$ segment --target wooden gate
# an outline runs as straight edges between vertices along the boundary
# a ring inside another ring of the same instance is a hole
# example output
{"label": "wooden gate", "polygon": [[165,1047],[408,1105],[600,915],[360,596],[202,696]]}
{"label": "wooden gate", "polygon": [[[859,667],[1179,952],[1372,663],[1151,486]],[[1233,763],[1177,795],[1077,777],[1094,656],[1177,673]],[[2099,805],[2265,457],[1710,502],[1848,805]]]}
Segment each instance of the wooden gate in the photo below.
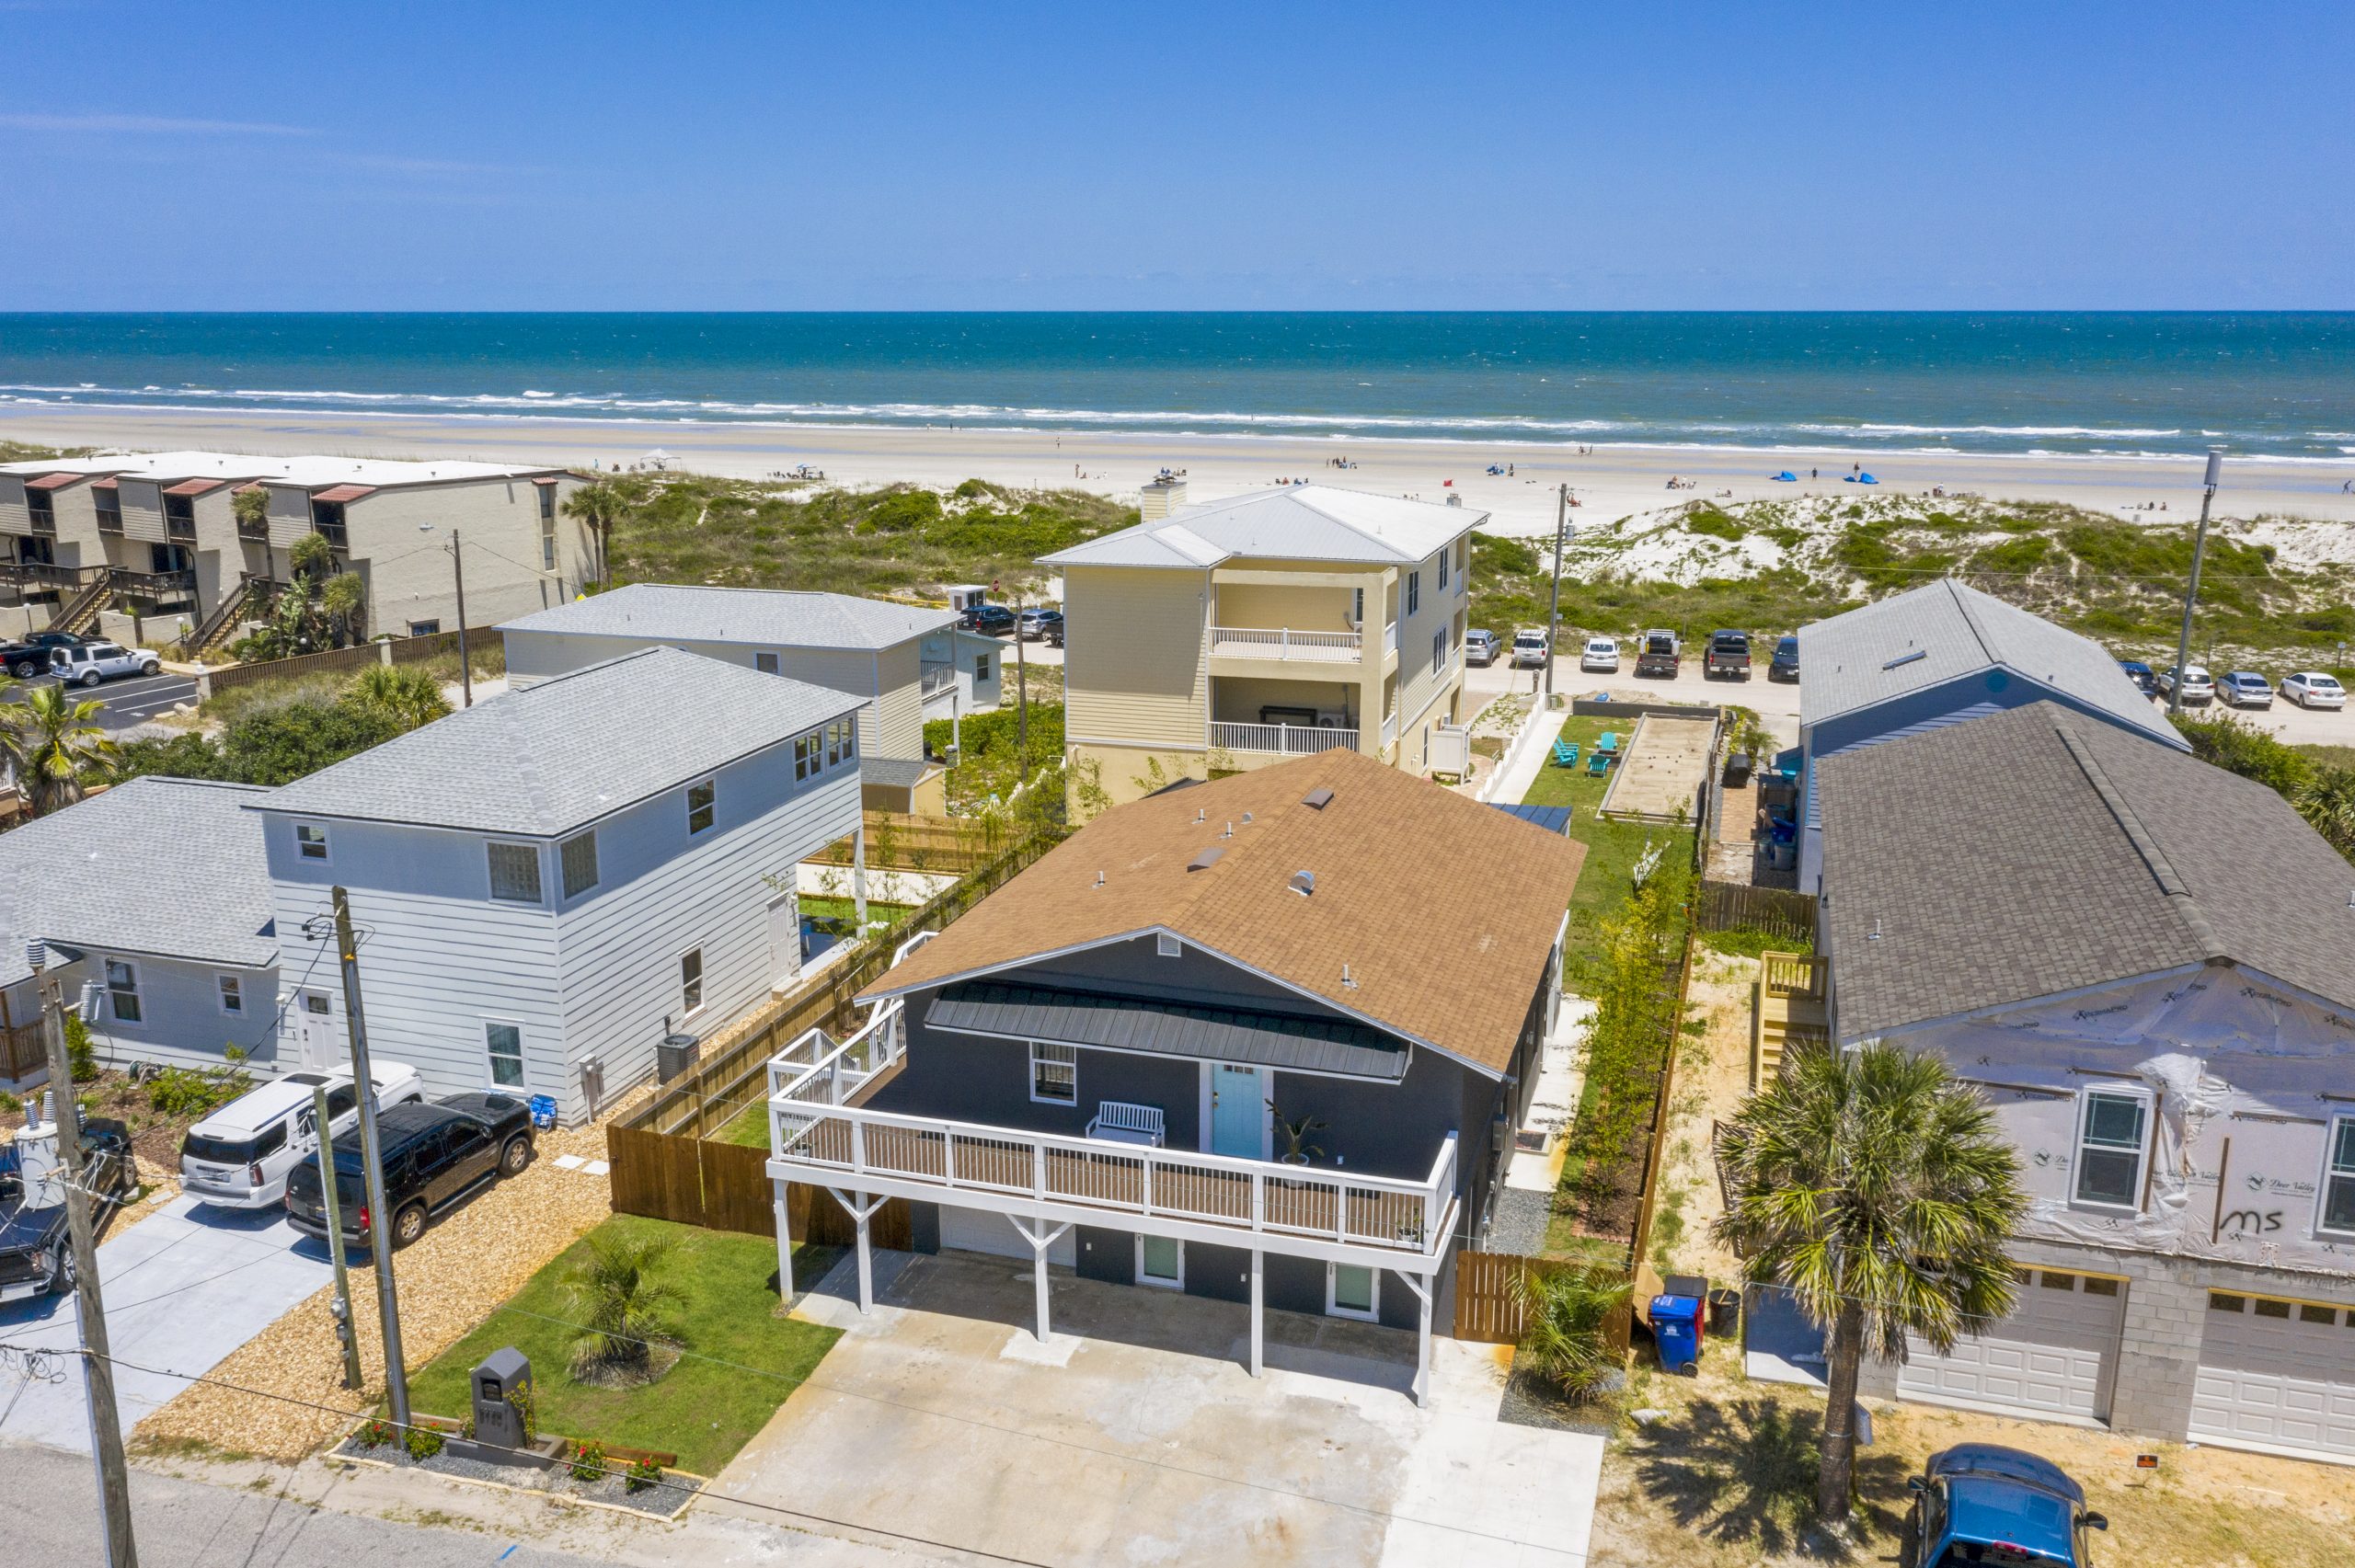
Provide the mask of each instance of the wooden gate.
{"label": "wooden gate", "polygon": [[699,1226],[706,1223],[701,1162],[696,1140],[667,1137],[642,1129],[608,1125],[607,1133],[612,1208],[617,1212]]}
{"label": "wooden gate", "polygon": [[[774,1235],[773,1185],[766,1170],[767,1150],[609,1125],[607,1138],[613,1211],[732,1232],[767,1236]],[[821,1189],[797,1183],[787,1186],[788,1232],[793,1241],[844,1246],[856,1244],[856,1225],[842,1206]],[[892,1199],[875,1213],[870,1221],[870,1244],[889,1250],[913,1250],[912,1213],[906,1199]]]}
{"label": "wooden gate", "polygon": [[774,1236],[773,1186],[765,1170],[767,1151],[759,1148],[706,1141],[698,1143],[702,1165],[704,1217],[701,1222],[706,1228],[741,1233]]}

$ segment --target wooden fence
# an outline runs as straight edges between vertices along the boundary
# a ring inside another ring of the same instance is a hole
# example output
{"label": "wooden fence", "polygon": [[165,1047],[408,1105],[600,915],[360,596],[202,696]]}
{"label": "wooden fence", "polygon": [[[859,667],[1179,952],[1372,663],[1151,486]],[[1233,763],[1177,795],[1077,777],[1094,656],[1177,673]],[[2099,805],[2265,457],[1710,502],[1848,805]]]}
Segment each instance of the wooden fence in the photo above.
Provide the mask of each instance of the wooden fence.
{"label": "wooden fence", "polygon": [[[606,1129],[613,1211],[741,1234],[774,1236],[773,1185],[766,1172],[767,1150],[668,1136],[613,1124]],[[847,1246],[856,1243],[856,1225],[839,1203],[818,1188],[793,1183],[787,1188],[788,1234],[793,1241]],[[893,1200],[876,1212],[870,1222],[871,1244],[907,1251],[913,1247],[912,1214],[905,1200]]]}
{"label": "wooden fence", "polygon": [[1678,979],[1674,1017],[1677,1023],[1664,1055],[1653,1107],[1641,1196],[1629,1253],[1630,1273],[1638,1273],[1646,1260],[1660,1189],[1660,1173],[1670,1139],[1668,1134],[1672,1113],[1674,1078],[1683,1035],[1682,1023],[1686,1018],[1697,933],[1688,926]]}
{"label": "wooden fence", "polygon": [[[1525,1271],[1543,1276],[1579,1266],[1567,1261],[1499,1253],[1458,1252],[1455,1261],[1453,1337],[1464,1341],[1492,1344],[1519,1344],[1526,1326],[1526,1316],[1516,1296],[1515,1283]],[[1632,1304],[1623,1304],[1605,1320],[1603,1336],[1606,1348],[1623,1359],[1628,1351],[1632,1326]]]}
{"label": "wooden fence", "polygon": [[[412,637],[385,639],[270,660],[229,665],[208,670],[201,681],[201,698],[247,686],[317,675],[355,671],[375,663],[412,663],[456,651],[459,635],[454,631]],[[469,653],[478,657],[482,650],[504,647],[496,627],[468,629]]]}
{"label": "wooden fence", "polygon": [[1700,885],[1695,916],[1703,932],[1748,927],[1761,930],[1798,948],[1811,949],[1815,942],[1817,902],[1806,894],[1789,890],[1705,880]]}
{"label": "wooden fence", "polygon": [[[979,869],[1005,853],[1015,831],[998,817],[940,817],[867,810],[864,813],[867,864],[872,868],[959,874]],[[814,861],[848,865],[854,857],[849,841],[844,841],[812,857]]]}

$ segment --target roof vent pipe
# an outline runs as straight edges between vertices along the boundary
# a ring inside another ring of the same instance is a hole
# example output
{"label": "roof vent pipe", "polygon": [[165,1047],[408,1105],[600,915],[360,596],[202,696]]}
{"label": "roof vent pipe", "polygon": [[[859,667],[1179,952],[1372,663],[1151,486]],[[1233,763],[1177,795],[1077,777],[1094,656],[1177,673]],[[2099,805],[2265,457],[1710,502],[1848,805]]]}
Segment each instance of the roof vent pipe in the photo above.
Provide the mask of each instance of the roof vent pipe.
{"label": "roof vent pipe", "polygon": [[1093,886],[1099,888],[1106,885],[1106,876],[1103,871],[1099,869]]}
{"label": "roof vent pipe", "polygon": [[1315,874],[1306,868],[1295,872],[1288,880],[1287,887],[1304,897],[1313,895],[1315,882]]}
{"label": "roof vent pipe", "polygon": [[1345,963],[1343,967],[1342,985],[1345,989],[1359,990],[1359,983],[1352,976],[1350,965]]}

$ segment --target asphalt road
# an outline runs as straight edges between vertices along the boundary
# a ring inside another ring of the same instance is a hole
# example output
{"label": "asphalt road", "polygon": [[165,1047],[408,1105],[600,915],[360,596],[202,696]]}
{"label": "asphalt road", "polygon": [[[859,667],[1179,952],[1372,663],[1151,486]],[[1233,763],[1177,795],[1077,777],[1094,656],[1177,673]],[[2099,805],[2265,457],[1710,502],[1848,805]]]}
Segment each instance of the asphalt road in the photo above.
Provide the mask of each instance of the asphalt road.
{"label": "asphalt road", "polygon": [[[196,682],[191,677],[165,672],[153,677],[134,676],[106,681],[95,688],[74,687],[75,696],[101,703],[100,727],[113,733],[152,721],[183,703],[193,704],[196,700]],[[50,677],[39,677],[23,684],[32,686],[51,683]]]}

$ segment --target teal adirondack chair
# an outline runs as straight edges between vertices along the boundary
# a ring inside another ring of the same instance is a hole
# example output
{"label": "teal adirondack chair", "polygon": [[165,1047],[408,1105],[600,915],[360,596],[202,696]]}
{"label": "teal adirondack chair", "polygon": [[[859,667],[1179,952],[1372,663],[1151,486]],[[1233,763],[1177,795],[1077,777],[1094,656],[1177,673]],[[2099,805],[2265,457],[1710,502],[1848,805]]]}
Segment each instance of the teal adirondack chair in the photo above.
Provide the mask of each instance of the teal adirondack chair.
{"label": "teal adirondack chair", "polygon": [[1613,753],[1599,750],[1591,756],[1587,770],[1591,776],[1601,776],[1606,774],[1613,760]]}
{"label": "teal adirondack chair", "polygon": [[1580,749],[1577,743],[1567,742],[1557,738],[1553,743],[1552,757],[1553,765],[1567,768],[1574,768],[1579,761]]}

